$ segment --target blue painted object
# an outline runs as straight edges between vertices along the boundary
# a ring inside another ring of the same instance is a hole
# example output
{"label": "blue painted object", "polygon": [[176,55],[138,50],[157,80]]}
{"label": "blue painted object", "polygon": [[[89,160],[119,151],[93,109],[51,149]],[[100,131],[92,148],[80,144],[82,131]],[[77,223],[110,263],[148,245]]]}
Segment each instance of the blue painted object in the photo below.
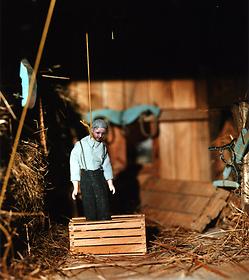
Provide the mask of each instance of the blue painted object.
{"label": "blue painted object", "polygon": [[[98,110],[92,111],[92,118],[93,120],[99,118],[104,118],[108,120],[109,121],[114,124],[119,125],[122,123],[122,111],[113,110],[109,109],[102,109]],[[89,124],[90,120],[90,114],[89,112],[86,116],[86,120]]]}
{"label": "blue painted object", "polygon": [[[22,59],[20,65],[20,71],[19,75],[22,81],[22,103],[21,103],[23,107],[26,105],[28,98],[29,93],[30,81],[33,71],[33,70],[27,59]],[[34,107],[36,101],[37,91],[37,84],[35,79],[34,84],[32,89],[32,93],[29,101],[28,108],[31,109]]]}
{"label": "blue painted object", "polygon": [[27,69],[23,64],[21,61],[20,68],[20,75],[22,82],[21,81],[22,89],[22,101],[21,103],[23,107],[24,107],[27,101],[29,88],[29,77]]}
{"label": "blue painted object", "polygon": [[[229,147],[230,151],[232,154],[232,159],[233,165],[227,164],[224,169],[223,172],[223,180],[217,180],[213,181],[213,185],[216,187],[224,187],[235,188],[239,188],[238,177],[238,171],[236,165],[238,164],[242,164],[242,160],[245,153],[247,149],[249,142],[249,131],[245,128],[243,128],[236,142],[232,148],[230,144]],[[237,181],[233,181],[227,180],[233,168],[236,171],[237,175]],[[211,149],[218,149],[223,148],[224,150],[224,146],[220,147],[211,147]]]}
{"label": "blue painted object", "polygon": [[214,181],[213,182],[213,186],[216,187],[222,187],[237,188],[235,189],[239,188],[240,185],[237,182],[228,180],[216,180]]}
{"label": "blue painted object", "polygon": [[[140,115],[147,112],[152,114],[157,117],[159,116],[160,112],[160,108],[156,106],[148,105],[140,105],[138,106],[132,107],[126,110],[121,110],[121,111],[109,109],[104,109],[92,111],[92,118],[93,120],[97,118],[104,118],[108,120],[110,122],[117,125],[126,125],[130,124],[136,120]],[[86,114],[86,119],[89,124],[90,121],[90,113]]]}
{"label": "blue painted object", "polygon": [[224,170],[223,171],[223,179],[227,179],[231,173],[232,169],[232,167],[230,166],[225,166]]}
{"label": "blue painted object", "polygon": [[141,105],[139,106],[133,107],[128,109],[124,111],[123,112],[122,121],[124,125],[125,125],[129,124],[133,122],[142,114],[148,112],[152,114],[157,117],[159,116],[160,110],[159,108],[155,106],[145,105]]}

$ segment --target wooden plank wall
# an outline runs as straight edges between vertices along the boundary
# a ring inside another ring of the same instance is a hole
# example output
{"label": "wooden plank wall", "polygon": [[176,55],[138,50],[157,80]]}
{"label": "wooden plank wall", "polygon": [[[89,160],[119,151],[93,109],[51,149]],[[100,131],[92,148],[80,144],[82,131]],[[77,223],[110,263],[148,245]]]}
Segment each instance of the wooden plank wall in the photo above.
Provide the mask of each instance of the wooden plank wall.
{"label": "wooden plank wall", "polygon": [[[183,118],[182,120],[160,123],[160,132],[161,136],[159,137],[160,157],[160,172],[161,178],[168,179],[190,180],[205,181],[211,180],[210,179],[209,155],[207,151],[209,143],[209,135],[208,120],[188,121]],[[186,109],[207,110],[205,87],[200,88],[200,84],[192,80],[171,81],[171,91],[167,94],[162,94],[161,98],[162,102],[160,103],[163,109]]]}
{"label": "wooden plank wall", "polygon": [[[103,105],[96,109],[107,108],[117,110],[123,110],[124,106],[123,89],[123,81],[115,81],[113,82],[102,82],[102,92],[99,92],[103,99]],[[119,127],[113,125],[113,135],[110,135],[109,140],[112,141],[109,145],[109,150],[112,161],[112,164],[114,168],[115,174],[121,170],[125,167],[126,163],[126,142],[123,136],[122,131]]]}
{"label": "wooden plank wall", "polygon": [[[197,113],[203,110],[207,110],[206,94],[206,81],[185,80],[129,80],[121,81],[91,81],[92,105],[92,110],[104,108],[119,110],[125,109],[142,104],[157,105],[163,110],[180,110],[185,109]],[[185,119],[183,114],[182,118],[175,120],[161,120],[159,126],[159,138],[153,141],[158,142],[159,168],[160,177],[166,179],[208,181],[211,179],[210,165],[210,157],[208,149],[209,143],[209,130],[208,119],[196,120],[193,116],[192,120]],[[125,167],[126,163],[126,143],[121,128],[115,126],[115,138],[114,142],[110,144],[110,151],[115,171]],[[79,111],[83,114],[89,111],[87,82],[73,82],[69,87],[69,94],[75,101],[78,105]]]}

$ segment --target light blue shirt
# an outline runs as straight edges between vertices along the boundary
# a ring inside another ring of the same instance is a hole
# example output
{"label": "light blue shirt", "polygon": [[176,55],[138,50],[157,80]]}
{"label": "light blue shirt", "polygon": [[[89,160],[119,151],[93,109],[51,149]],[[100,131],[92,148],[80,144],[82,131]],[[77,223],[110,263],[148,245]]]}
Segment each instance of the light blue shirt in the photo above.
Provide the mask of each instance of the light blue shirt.
{"label": "light blue shirt", "polygon": [[[92,170],[103,169],[105,180],[113,179],[113,174],[112,167],[109,156],[107,152],[106,145],[101,142],[99,142],[92,138],[88,135],[79,141],[75,143],[74,147],[71,152],[70,157],[70,177],[71,181],[80,181],[80,170],[83,169],[88,170]],[[82,148],[83,146],[84,156],[83,158]],[[85,161],[83,160],[85,156]],[[80,142],[82,146],[81,148]]]}

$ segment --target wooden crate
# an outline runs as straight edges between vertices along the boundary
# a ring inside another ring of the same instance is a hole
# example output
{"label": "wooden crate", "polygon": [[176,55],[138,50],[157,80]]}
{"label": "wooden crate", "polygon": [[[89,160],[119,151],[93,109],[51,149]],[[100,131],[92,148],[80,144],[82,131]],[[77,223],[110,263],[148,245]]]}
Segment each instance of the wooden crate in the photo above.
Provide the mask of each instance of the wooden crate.
{"label": "wooden crate", "polygon": [[100,221],[86,221],[85,217],[72,218],[69,223],[70,252],[74,253],[80,253],[100,255],[142,255],[146,254],[146,242],[145,219],[145,214],[138,214],[136,215],[116,215],[112,216],[112,220]]}

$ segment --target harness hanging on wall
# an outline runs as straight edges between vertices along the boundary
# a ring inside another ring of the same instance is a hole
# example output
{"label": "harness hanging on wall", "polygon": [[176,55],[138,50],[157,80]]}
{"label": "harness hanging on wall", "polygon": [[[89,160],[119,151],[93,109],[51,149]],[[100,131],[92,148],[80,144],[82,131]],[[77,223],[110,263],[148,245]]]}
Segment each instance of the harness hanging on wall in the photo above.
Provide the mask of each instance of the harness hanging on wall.
{"label": "harness hanging on wall", "polygon": [[142,113],[139,118],[139,122],[140,130],[143,136],[145,136],[147,138],[154,138],[158,133],[158,117],[154,115],[153,116],[153,123],[150,124],[150,131],[146,131],[145,125],[147,121],[146,119],[147,117],[145,113]]}

